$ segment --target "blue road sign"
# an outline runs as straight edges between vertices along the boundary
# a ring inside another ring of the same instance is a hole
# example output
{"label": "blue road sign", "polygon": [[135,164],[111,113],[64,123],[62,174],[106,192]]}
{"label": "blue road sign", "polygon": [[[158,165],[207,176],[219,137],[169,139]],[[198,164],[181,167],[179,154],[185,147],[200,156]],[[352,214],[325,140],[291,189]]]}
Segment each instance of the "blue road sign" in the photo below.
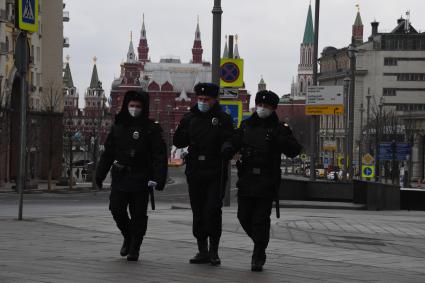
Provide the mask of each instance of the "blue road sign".
{"label": "blue road sign", "polygon": [[411,147],[409,143],[402,142],[398,142],[394,144],[394,146],[393,147],[391,142],[387,142],[383,143],[380,143],[379,148],[379,159],[382,160],[393,160],[393,149],[394,151],[396,160],[403,161],[407,160],[408,155],[412,154],[411,153]]}
{"label": "blue road sign", "polygon": [[18,0],[18,26],[21,30],[25,30],[31,32],[37,32],[38,30],[38,13],[39,15],[38,6],[38,0]]}
{"label": "blue road sign", "polygon": [[236,81],[239,78],[240,72],[239,68],[235,63],[231,62],[226,62],[221,68],[221,78],[224,82],[228,83],[232,83]]}
{"label": "blue road sign", "polygon": [[375,176],[375,167],[373,166],[362,166],[362,177],[367,178],[371,178]]}
{"label": "blue road sign", "polygon": [[240,124],[242,120],[242,101],[234,101],[224,100],[220,100],[220,104],[224,112],[225,112],[231,116],[232,118],[233,123],[235,127],[239,127]]}

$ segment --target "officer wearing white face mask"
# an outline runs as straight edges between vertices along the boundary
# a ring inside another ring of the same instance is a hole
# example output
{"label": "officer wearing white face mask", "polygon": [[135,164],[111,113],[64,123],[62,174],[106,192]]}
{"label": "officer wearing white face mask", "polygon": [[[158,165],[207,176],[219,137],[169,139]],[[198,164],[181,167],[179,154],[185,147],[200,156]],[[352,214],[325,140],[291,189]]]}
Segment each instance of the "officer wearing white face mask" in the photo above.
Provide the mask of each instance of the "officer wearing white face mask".
{"label": "officer wearing white face mask", "polygon": [[149,119],[149,98],[147,93],[143,92],[130,91],[125,94],[123,104],[120,112],[115,118],[115,122],[105,142],[105,150],[101,157],[97,168],[96,177],[97,186],[101,188],[104,180],[110,169],[112,178],[109,208],[116,223],[124,238],[123,244],[120,252],[121,256],[127,256],[127,261],[137,261],[141,244],[147,229],[147,208],[149,197],[149,187],[154,187],[158,190],[162,190],[165,184],[167,172],[167,159],[166,146],[162,136],[162,130],[159,124]]}
{"label": "officer wearing white face mask", "polygon": [[280,166],[282,153],[292,158],[300,153],[301,147],[294,137],[288,125],[280,122],[275,111],[279,102],[279,97],[271,91],[259,91],[256,96],[256,112],[241,124],[232,140],[232,150],[226,149],[226,153],[230,156],[237,152],[240,152],[240,159],[237,163],[238,173],[238,218],[243,228],[254,244],[251,266],[251,271],[261,271],[266,260],[266,255],[265,251],[269,243],[270,218],[273,200],[277,199],[281,178]]}

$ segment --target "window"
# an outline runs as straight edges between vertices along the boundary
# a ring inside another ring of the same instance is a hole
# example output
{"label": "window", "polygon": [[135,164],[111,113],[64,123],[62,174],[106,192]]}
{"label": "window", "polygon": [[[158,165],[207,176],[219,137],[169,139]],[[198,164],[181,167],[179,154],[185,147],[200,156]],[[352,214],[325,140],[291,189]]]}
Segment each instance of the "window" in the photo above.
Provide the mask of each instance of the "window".
{"label": "window", "polygon": [[397,58],[387,57],[385,58],[384,59],[384,65],[387,66],[397,66]]}
{"label": "window", "polygon": [[383,91],[383,96],[396,96],[396,89],[390,88],[384,88]]}

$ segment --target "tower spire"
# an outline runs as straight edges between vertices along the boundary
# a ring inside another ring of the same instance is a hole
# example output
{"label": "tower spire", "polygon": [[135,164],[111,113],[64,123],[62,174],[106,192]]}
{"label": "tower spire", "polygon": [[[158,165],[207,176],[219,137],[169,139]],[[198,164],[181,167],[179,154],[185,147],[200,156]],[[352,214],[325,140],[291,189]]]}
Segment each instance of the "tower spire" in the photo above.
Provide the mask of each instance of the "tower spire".
{"label": "tower spire", "polygon": [[93,59],[93,67],[92,74],[91,78],[90,89],[97,89],[99,86],[99,80],[97,68],[97,58],[96,55]]}
{"label": "tower spire", "polygon": [[66,57],[66,64],[64,72],[63,82],[65,87],[68,88],[74,88],[73,80],[71,71],[69,63],[70,59],[70,57],[68,54]]}
{"label": "tower spire", "polygon": [[235,36],[235,42],[234,53],[234,57],[235,59],[239,59],[240,58],[238,44],[238,38],[239,38],[237,34]]}
{"label": "tower spire", "polygon": [[357,14],[355,20],[355,21],[352,27],[352,36],[353,44],[357,46],[362,44],[363,42],[363,35],[364,27],[362,21],[362,19],[360,13],[360,6],[358,3],[356,6],[357,10]]}
{"label": "tower spire", "polygon": [[228,58],[228,44],[227,40],[228,38],[226,34],[225,39],[225,45],[224,49],[222,58],[223,57],[224,58]]}
{"label": "tower spire", "polygon": [[145,17],[143,12],[142,17],[142,22],[141,35],[138,48],[138,55],[139,61],[143,62],[144,63],[149,61],[149,55],[148,57],[149,49],[147,39],[145,23]]}
{"label": "tower spire", "polygon": [[202,49],[201,34],[199,24],[199,15],[197,18],[197,24],[195,33],[195,37],[193,46],[192,51],[192,63],[194,63],[198,64],[202,63],[203,47]]}
{"label": "tower spire", "polygon": [[314,44],[314,34],[313,19],[311,5],[311,0],[310,2],[309,9],[308,11],[306,23],[303,40],[303,44]]}
{"label": "tower spire", "polygon": [[136,58],[135,54],[134,49],[132,38],[132,30],[130,33],[130,42],[128,51],[127,56],[127,61],[128,63],[132,63],[134,62]]}

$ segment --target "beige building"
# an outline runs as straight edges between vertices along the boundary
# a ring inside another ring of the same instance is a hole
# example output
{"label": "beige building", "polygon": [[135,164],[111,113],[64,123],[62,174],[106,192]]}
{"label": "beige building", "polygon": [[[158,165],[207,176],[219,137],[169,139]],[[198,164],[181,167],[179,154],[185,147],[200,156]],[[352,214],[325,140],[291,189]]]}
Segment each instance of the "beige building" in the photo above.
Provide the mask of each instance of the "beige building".
{"label": "beige building", "polygon": [[[67,46],[63,34],[63,21],[69,21],[69,14],[64,11],[65,6],[62,0],[39,0],[39,32],[28,34],[28,41],[30,49],[30,65],[26,79],[28,87],[28,144],[29,152],[27,160],[28,173],[34,178],[47,178],[47,168],[56,168],[52,174],[55,178],[60,174],[62,146],[62,129],[57,127],[62,124],[63,102],[62,90],[63,86],[62,76],[63,72],[63,47]],[[14,25],[15,19],[16,2],[12,0],[2,0],[0,4],[0,98],[4,98],[0,114],[0,149],[0,184],[14,179],[16,172],[18,133],[17,123],[11,123],[11,121],[18,121],[18,112],[10,109],[17,109],[20,103],[20,88],[19,83],[20,79],[14,64],[14,56],[15,44],[19,31]],[[54,145],[55,149],[51,151],[49,145]],[[53,135],[48,134],[53,131]]]}

